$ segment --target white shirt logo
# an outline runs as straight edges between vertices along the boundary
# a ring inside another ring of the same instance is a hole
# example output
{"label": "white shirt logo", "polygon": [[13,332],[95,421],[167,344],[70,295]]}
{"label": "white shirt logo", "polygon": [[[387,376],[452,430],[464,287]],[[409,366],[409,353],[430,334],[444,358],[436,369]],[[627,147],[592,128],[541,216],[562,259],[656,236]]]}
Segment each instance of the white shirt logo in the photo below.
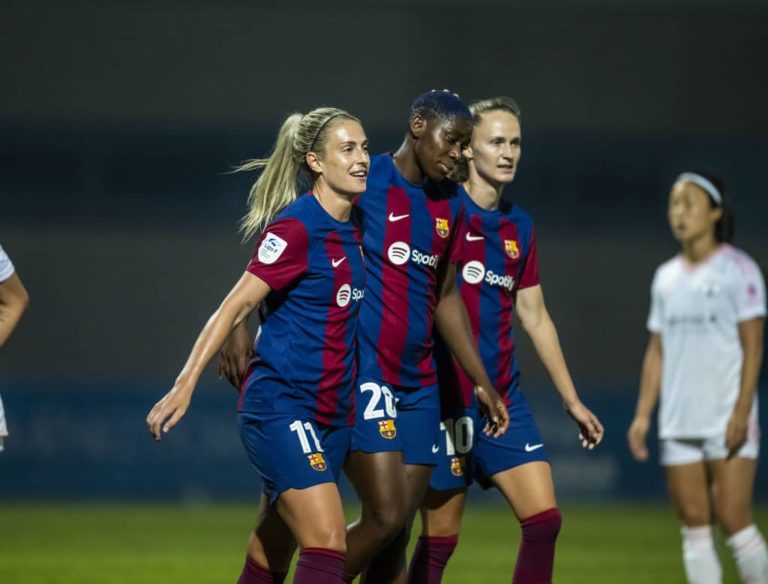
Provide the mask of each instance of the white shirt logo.
{"label": "white shirt logo", "polygon": [[352,296],[352,292],[350,284],[343,284],[339,289],[336,296],[336,301],[338,306],[342,308],[346,307],[349,303]]}
{"label": "white shirt logo", "polygon": [[346,261],[346,256],[343,257],[338,259],[334,259],[331,261],[333,268],[335,268],[339,266],[345,259]]}
{"label": "white shirt logo", "polygon": [[477,284],[481,282],[485,275],[485,267],[481,262],[473,260],[464,265],[462,272],[462,276],[465,281],[470,284]]}
{"label": "white shirt logo", "polygon": [[436,444],[432,446],[432,453],[437,453],[439,450],[439,446]]}
{"label": "white shirt logo", "polygon": [[484,239],[484,236],[474,236],[467,232],[466,236],[466,240],[470,242],[475,241],[479,241]]}
{"label": "white shirt logo", "polygon": [[388,217],[388,218],[389,223],[390,222],[396,222],[406,218],[409,217],[409,214],[397,215],[396,217],[391,211]]}
{"label": "white shirt logo", "polygon": [[408,262],[411,250],[409,245],[404,242],[396,242],[391,244],[387,252],[387,256],[390,262],[396,265],[402,265]]}
{"label": "white shirt logo", "polygon": [[535,445],[531,445],[527,442],[525,445],[525,451],[528,452],[532,452],[544,446],[543,443],[540,443]]}
{"label": "white shirt logo", "polygon": [[263,238],[262,242],[258,250],[258,260],[264,264],[273,264],[278,260],[287,246],[287,242],[283,239],[271,233],[267,233]]}

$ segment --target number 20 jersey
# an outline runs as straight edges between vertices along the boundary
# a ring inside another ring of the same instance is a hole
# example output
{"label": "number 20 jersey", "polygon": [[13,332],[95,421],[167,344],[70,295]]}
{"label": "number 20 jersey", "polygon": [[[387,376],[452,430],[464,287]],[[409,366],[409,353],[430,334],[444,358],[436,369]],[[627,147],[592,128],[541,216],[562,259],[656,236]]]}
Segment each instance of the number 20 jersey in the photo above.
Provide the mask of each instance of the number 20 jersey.
{"label": "number 20 jersey", "polygon": [[360,376],[407,388],[425,387],[436,383],[437,378],[432,349],[433,317],[437,299],[438,273],[445,263],[457,261],[462,214],[461,187],[450,181],[420,185],[410,183],[400,174],[391,155],[385,154],[372,157],[366,191],[357,199],[363,222],[363,247],[366,263],[367,287],[360,311],[359,340]]}

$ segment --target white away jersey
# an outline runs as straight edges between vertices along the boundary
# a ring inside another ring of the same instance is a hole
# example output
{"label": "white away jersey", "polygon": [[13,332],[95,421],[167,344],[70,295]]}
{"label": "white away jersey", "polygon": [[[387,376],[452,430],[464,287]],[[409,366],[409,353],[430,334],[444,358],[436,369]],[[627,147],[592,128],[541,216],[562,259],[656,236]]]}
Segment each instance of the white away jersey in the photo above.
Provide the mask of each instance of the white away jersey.
{"label": "white away jersey", "polygon": [[10,277],[14,272],[14,267],[10,259],[4,251],[1,245],[0,248],[0,282],[4,281]]}
{"label": "white away jersey", "polygon": [[[705,262],[692,266],[679,255],[662,264],[655,273],[651,291],[651,308],[647,326],[650,331],[661,335],[663,357],[659,419],[659,435],[660,439],[677,438],[702,438],[723,435],[739,392],[743,356],[737,323],[766,315],[765,283],[757,265],[745,252],[723,243]],[[757,402],[756,397],[752,414],[754,419]]]}

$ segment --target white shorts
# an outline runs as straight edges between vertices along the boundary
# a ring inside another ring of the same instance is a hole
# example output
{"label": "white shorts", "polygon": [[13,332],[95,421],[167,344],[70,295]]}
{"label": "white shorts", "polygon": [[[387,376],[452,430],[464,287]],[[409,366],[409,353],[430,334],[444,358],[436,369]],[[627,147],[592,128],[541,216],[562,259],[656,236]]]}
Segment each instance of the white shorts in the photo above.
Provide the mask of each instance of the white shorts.
{"label": "white shorts", "polygon": [[[725,435],[703,439],[668,439],[660,440],[660,461],[662,466],[668,466],[688,464],[704,461],[723,459],[727,457],[728,451],[725,445]],[[757,431],[749,431],[746,441],[737,453],[735,457],[757,459],[759,455],[759,441],[760,433],[758,428]]]}

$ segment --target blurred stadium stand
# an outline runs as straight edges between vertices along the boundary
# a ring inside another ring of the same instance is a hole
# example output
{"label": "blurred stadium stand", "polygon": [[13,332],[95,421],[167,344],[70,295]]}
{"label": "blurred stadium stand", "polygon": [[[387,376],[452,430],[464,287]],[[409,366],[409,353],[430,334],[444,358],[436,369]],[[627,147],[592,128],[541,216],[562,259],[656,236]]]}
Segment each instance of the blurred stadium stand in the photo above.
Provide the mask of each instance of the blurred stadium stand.
{"label": "blurred stadium stand", "polygon": [[[573,433],[525,339],[519,341],[526,384],[554,457],[557,486],[566,497],[663,497],[659,467],[632,464],[624,446],[644,344],[648,291],[654,268],[677,250],[664,219],[670,181],[684,168],[710,169],[724,175],[736,199],[737,242],[768,268],[766,165],[768,158],[768,86],[764,82],[764,55],[768,54],[768,11],[762,2],[689,1],[437,2],[432,0],[326,4],[228,1],[30,3],[10,0],[0,8],[0,62],[5,88],[0,95],[0,242],[11,255],[33,299],[15,338],[0,352],[0,385],[12,434],[0,459],[0,496],[53,497],[246,497],[256,481],[238,441],[231,393],[208,373],[187,420],[158,448],[143,428],[144,414],[175,377],[199,328],[240,273],[250,253],[235,233],[251,177],[226,173],[235,163],[266,152],[285,113],[325,104],[344,106],[364,119],[374,153],[398,147],[411,97],[428,88],[452,87],[469,100],[499,94],[515,96],[523,107],[523,161],[509,196],[533,213],[538,233],[544,288],[578,386],[608,424],[607,443],[590,457],[578,452]],[[768,469],[762,464],[757,495],[767,493]]]}

